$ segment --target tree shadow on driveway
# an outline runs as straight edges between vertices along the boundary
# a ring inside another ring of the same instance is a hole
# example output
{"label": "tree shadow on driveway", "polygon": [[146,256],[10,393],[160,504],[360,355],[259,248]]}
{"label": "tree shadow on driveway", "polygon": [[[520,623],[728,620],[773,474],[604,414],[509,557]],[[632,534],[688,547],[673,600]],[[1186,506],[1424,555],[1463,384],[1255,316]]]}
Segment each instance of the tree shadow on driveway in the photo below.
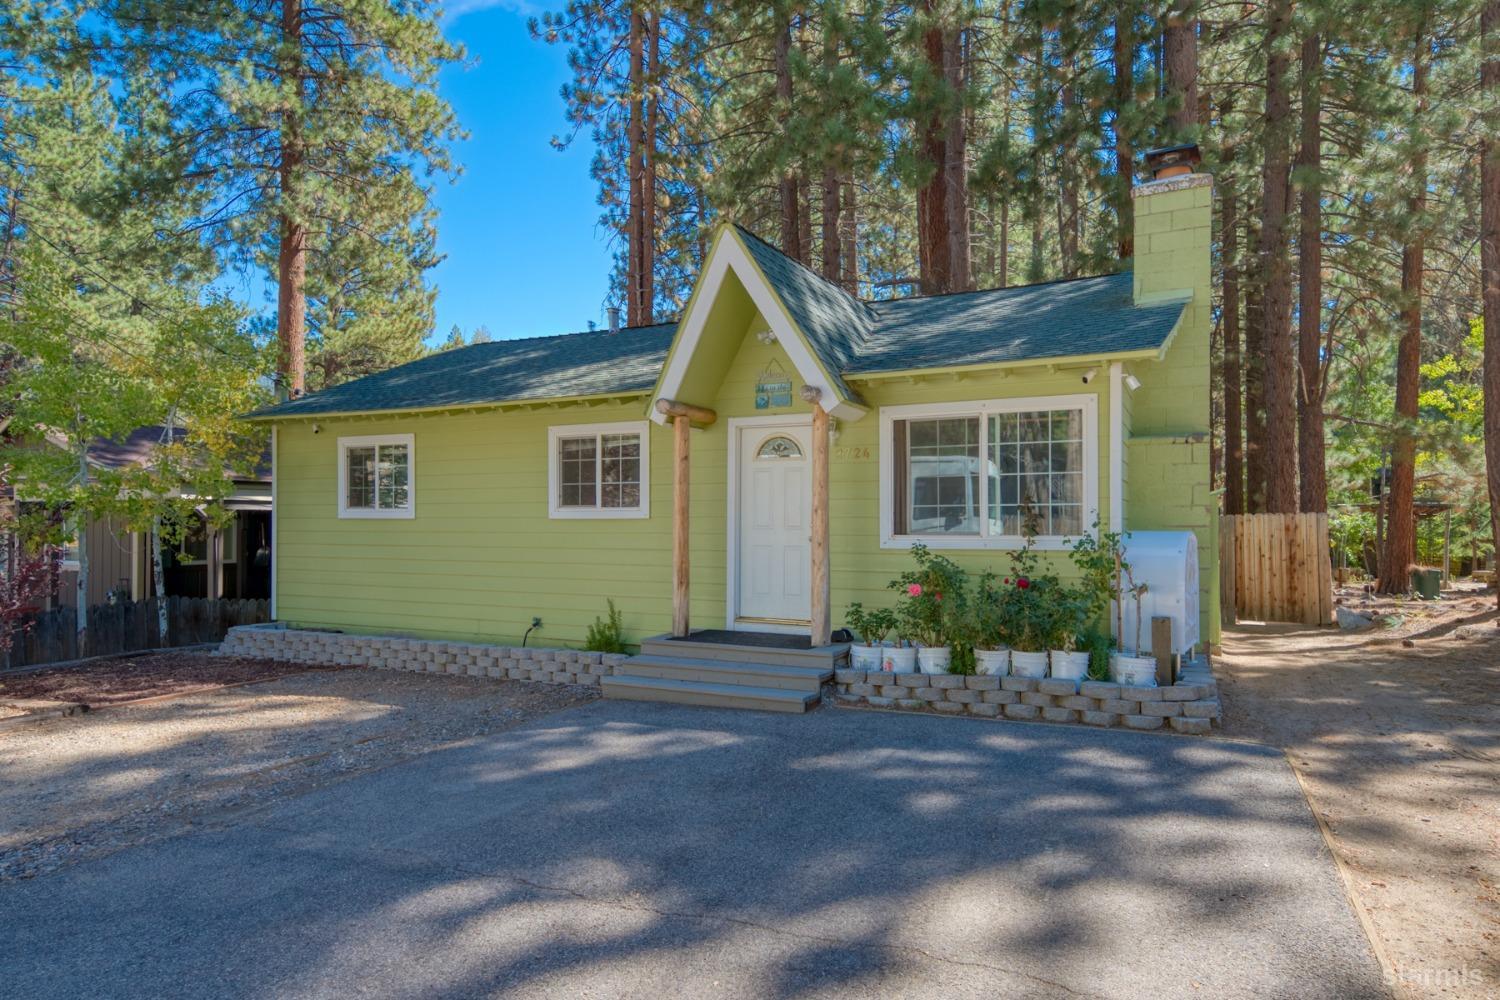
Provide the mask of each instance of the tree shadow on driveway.
{"label": "tree shadow on driveway", "polygon": [[208,994],[266,995],[933,996],[1382,996],[1386,990],[1302,797],[1280,754],[1262,746],[1131,733],[840,711],[797,717],[603,701],[274,806],[251,819],[2,891],[18,932],[13,983],[32,996],[62,995],[73,971],[106,977],[112,995]]}

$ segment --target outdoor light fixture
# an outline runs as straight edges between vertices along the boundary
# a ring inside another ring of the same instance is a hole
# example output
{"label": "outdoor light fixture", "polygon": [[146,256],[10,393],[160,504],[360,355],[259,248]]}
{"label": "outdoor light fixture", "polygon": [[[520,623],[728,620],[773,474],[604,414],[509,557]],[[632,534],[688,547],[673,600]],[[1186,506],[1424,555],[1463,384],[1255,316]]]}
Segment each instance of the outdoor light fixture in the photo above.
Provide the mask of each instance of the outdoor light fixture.
{"label": "outdoor light fixture", "polygon": [[757,340],[763,345],[770,345],[776,342],[777,338],[773,331],[768,329],[757,332]]}
{"label": "outdoor light fixture", "polygon": [[1140,388],[1141,384],[1140,380],[1132,374],[1126,374],[1124,378],[1124,383],[1128,390],[1132,392]]}
{"label": "outdoor light fixture", "polygon": [[1083,373],[1081,381],[1086,385],[1090,384],[1097,375],[1097,368],[1091,367]]}

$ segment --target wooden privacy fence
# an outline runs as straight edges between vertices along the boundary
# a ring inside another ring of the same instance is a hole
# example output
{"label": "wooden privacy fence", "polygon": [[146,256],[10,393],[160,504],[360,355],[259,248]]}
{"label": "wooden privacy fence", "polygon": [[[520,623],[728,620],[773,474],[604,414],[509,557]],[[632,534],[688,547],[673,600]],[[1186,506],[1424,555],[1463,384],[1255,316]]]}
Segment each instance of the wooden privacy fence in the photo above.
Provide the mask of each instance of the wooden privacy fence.
{"label": "wooden privacy fence", "polygon": [[1333,623],[1332,571],[1326,513],[1274,514],[1227,515],[1221,518],[1221,603],[1226,619],[1292,622],[1323,626]]}
{"label": "wooden privacy fence", "polygon": [[229,627],[269,621],[269,602],[265,600],[212,600],[195,598],[167,597],[168,634],[164,637],[159,634],[158,600],[95,605],[89,611],[86,650],[78,649],[75,608],[60,608],[32,616],[29,628],[14,633],[8,657],[0,657],[0,666],[11,668],[67,661],[86,656],[115,654],[139,650],[222,641]]}

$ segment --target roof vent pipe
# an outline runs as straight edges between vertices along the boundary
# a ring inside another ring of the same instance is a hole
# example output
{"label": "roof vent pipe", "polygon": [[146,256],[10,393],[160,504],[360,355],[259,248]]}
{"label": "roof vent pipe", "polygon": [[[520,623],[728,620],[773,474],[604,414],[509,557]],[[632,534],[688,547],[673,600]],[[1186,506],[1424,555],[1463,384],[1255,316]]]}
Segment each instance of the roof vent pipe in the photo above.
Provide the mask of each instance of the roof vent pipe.
{"label": "roof vent pipe", "polygon": [[620,329],[620,311],[618,306],[611,306],[607,309],[609,324],[609,330],[610,334],[617,334]]}

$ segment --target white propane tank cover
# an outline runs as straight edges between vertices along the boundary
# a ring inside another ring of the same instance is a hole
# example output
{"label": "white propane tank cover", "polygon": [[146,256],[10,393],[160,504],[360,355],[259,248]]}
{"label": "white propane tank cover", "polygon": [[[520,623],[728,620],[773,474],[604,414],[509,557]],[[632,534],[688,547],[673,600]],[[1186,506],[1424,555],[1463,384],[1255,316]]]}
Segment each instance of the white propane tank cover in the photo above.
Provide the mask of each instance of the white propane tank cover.
{"label": "white propane tank cover", "polygon": [[[1154,652],[1151,647],[1151,618],[1168,616],[1172,621],[1173,652],[1185,655],[1200,642],[1199,573],[1196,535],[1189,531],[1129,531],[1124,540],[1124,556],[1136,584],[1146,584],[1147,589],[1137,610],[1135,599],[1126,596],[1123,620],[1124,637],[1127,647],[1134,647],[1138,612],[1140,616],[1140,654]],[[1128,585],[1122,579],[1122,588]]]}

